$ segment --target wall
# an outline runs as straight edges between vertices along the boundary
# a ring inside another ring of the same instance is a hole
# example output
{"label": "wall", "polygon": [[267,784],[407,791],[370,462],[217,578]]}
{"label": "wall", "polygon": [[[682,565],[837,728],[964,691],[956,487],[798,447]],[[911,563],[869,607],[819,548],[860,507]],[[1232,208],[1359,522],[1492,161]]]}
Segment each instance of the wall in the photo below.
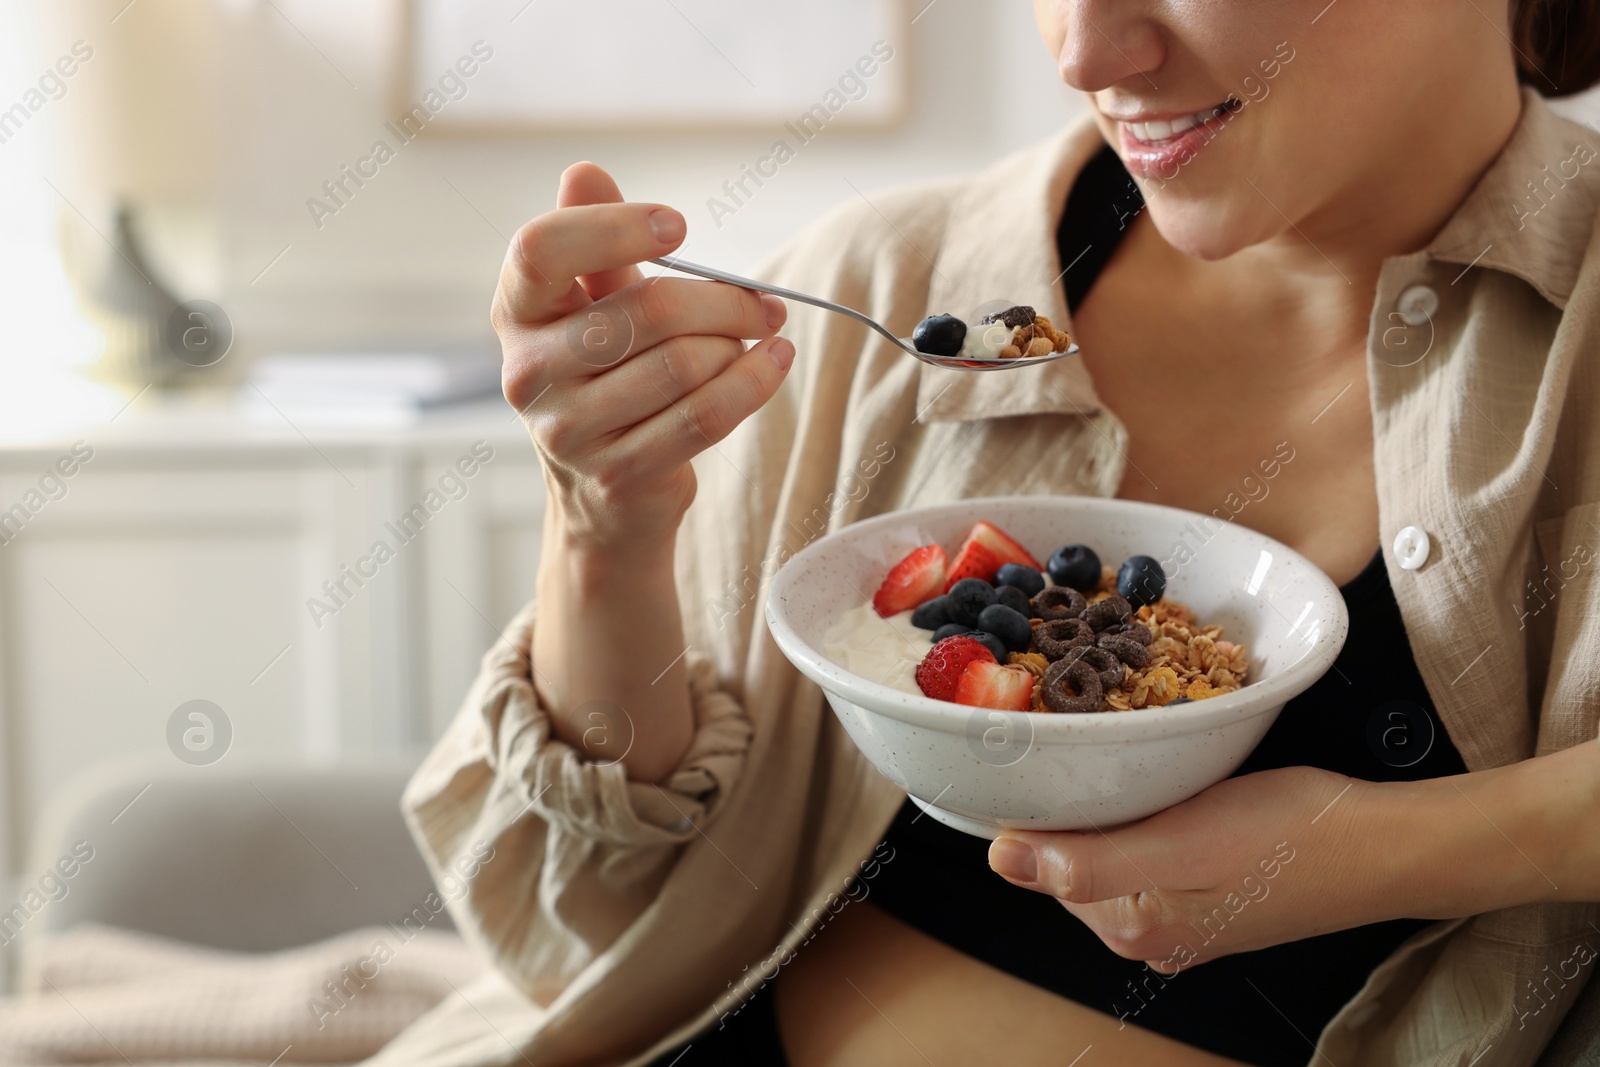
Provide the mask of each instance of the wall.
{"label": "wall", "polygon": [[[1062,85],[1034,30],[1031,6],[1014,0],[903,0],[914,19],[894,61],[910,69],[912,106],[901,126],[887,132],[827,129],[734,215],[715,222],[706,201],[768,148],[781,129],[710,135],[653,130],[623,134],[467,138],[432,129],[407,146],[338,213],[315,222],[306,204],[340,168],[364,155],[398,109],[392,90],[401,0],[138,0],[60,0],[55,16],[5,15],[38,40],[32,67],[84,35],[100,50],[65,99],[35,124],[66,143],[75,139],[73,112],[116,81],[131,49],[161,38],[163,21],[196,38],[201,12],[211,22],[219,58],[221,131],[203,130],[199,105],[184,106],[163,135],[164,152],[216,153],[221,181],[220,215],[192,194],[150,204],[152,255],[181,296],[214,298],[234,316],[238,353],[223,370],[237,371],[254,352],[283,348],[488,339],[487,309],[507,239],[520,223],[552,206],[560,170],[578,159],[594,159],[615,173],[627,197],[674,203],[690,217],[689,259],[747,271],[786,238],[830,207],[897,183],[970,171],[1052,132],[1084,111],[1080,98]],[[44,215],[58,211],[91,249],[98,242],[31,172],[16,140],[0,151],[0,178],[11,203]],[[43,165],[91,219],[97,206],[77,197],[68,167]],[[1600,118],[1600,95],[1563,105],[1590,122]],[[506,57],[527,47],[510,21],[497,41]],[[55,325],[35,334],[63,338],[66,329]]]}
{"label": "wall", "polygon": [[[316,335],[355,342],[481,333],[507,238],[521,222],[553,206],[559,174],[571,162],[589,158],[612,170],[627,197],[673,203],[690,218],[690,258],[736,270],[748,269],[811,218],[837,204],[891,184],[971,170],[1057,129],[1083,106],[1056,78],[1053,61],[1038,43],[1028,4],[945,0],[926,10],[912,25],[909,41],[892,42],[912,72],[913,109],[901,128],[886,133],[826,129],[735,215],[714,223],[705,202],[767,149],[782,129],[718,135],[650,131],[642,134],[474,140],[424,133],[318,230],[304,202],[344,164],[363,154],[396,108],[385,95],[367,90],[379,84],[395,37],[389,11],[379,3],[341,7],[338,26],[310,5],[278,4],[329,57],[325,61],[272,8],[256,7],[245,14],[254,47],[235,69],[249,67],[229,155],[235,176],[227,240],[231,306],[260,344],[289,343]],[[247,283],[287,245],[291,248],[257,283]]]}

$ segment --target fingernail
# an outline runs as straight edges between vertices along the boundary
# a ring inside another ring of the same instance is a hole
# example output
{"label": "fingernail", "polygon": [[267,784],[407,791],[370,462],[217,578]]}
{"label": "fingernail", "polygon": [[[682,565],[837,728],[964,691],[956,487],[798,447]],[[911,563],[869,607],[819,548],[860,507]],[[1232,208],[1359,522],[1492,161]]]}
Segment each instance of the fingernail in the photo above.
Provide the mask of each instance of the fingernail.
{"label": "fingernail", "polygon": [[761,300],[764,310],[767,327],[775,330],[781,326],[786,319],[786,308],[782,301],[778,298],[769,294],[763,294]]}
{"label": "fingernail", "polygon": [[786,339],[776,338],[769,348],[769,353],[774,363],[780,371],[787,370],[792,362],[796,351],[794,345]]}
{"label": "fingernail", "polygon": [[653,234],[657,240],[663,243],[674,243],[682,239],[686,231],[686,225],[682,216],[674,210],[664,208],[655,210],[648,215],[648,221]]}
{"label": "fingernail", "polygon": [[992,868],[1003,877],[1012,882],[1030,885],[1036,882],[1038,870],[1036,853],[1032,847],[1016,839],[998,838],[992,844],[989,851],[989,861]]}

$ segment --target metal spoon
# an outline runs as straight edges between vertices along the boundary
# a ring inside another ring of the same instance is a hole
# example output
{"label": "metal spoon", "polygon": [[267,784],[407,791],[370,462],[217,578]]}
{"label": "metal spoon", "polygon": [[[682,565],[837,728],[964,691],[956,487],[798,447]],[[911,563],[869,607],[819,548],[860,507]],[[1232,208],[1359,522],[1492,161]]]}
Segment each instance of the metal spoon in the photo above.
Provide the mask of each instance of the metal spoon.
{"label": "metal spoon", "polygon": [[854,309],[804,293],[765,283],[720,270],[672,258],[653,258],[650,262],[674,270],[805,303],[855,319],[882,335],[906,353],[923,362],[936,367],[975,372],[1025,368],[1040,365],[1079,352],[1078,344],[1072,342],[1065,351],[1036,356],[1011,359],[971,360],[920,352],[909,339],[900,338],[875,320]]}

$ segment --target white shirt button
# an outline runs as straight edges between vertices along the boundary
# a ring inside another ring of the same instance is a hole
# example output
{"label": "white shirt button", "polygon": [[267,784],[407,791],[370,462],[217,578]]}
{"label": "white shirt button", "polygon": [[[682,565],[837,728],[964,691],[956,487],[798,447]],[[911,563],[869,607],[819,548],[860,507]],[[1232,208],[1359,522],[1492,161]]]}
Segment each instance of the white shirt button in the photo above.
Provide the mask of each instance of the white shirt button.
{"label": "white shirt button", "polygon": [[1397,534],[1393,544],[1393,551],[1399,565],[1402,569],[1410,571],[1419,569],[1426,561],[1430,553],[1431,543],[1428,533],[1415,526],[1406,526]]}
{"label": "white shirt button", "polygon": [[1405,289],[1397,300],[1396,309],[1402,321],[1408,326],[1416,327],[1424,325],[1430,322],[1439,305],[1439,297],[1434,289],[1426,285],[1418,284]]}

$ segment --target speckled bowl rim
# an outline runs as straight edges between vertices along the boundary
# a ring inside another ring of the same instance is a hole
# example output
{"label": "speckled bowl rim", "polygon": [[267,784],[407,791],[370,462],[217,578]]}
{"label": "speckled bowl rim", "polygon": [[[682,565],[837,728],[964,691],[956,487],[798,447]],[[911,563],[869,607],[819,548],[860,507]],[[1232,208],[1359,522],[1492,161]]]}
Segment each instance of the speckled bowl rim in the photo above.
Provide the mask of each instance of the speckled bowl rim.
{"label": "speckled bowl rim", "polygon": [[[1269,551],[1320,589],[1326,610],[1314,610],[1306,621],[1322,623],[1319,640],[1295,664],[1233,692],[1173,708],[1135,709],[1116,713],[987,712],[1021,720],[1035,742],[1095,743],[1168,737],[1205,731],[1272,712],[1316,682],[1334,663],[1348,635],[1348,612],[1340,588],[1310,560],[1282,543],[1248,528],[1230,522],[1214,534]],[[766,598],[765,617],[778,648],[809,680],[859,706],[909,725],[946,733],[963,733],[974,709],[899,690],[840,668],[801,636],[783,615],[790,589],[832,551],[846,532],[856,537],[880,528],[903,529],[905,522],[966,514],[974,523],[995,507],[1017,504],[1060,506],[1064,514],[1092,512],[1160,515],[1181,523],[1203,515],[1186,509],[1116,498],[1018,494],[972,498],[887,513],[853,523],[815,541],[790,558],[775,576]]]}

